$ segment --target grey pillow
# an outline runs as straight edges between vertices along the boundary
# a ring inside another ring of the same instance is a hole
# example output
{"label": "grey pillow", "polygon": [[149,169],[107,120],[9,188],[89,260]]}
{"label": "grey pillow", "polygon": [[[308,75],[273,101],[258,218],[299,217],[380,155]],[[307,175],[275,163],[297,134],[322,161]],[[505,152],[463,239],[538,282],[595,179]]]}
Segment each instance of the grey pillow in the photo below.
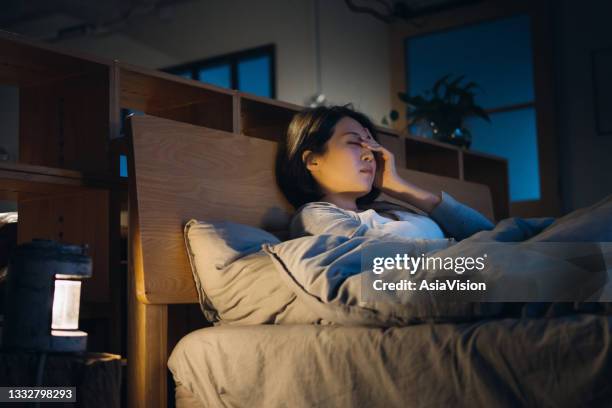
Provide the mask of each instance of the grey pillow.
{"label": "grey pillow", "polygon": [[197,290],[202,311],[206,319],[216,324],[220,323],[244,325],[248,324],[283,323],[315,323],[319,321],[305,306],[282,280],[268,255],[261,250],[262,243],[276,244],[281,242],[277,237],[261,229],[246,225],[227,221],[211,222],[192,220],[185,225],[184,232],[187,250]]}

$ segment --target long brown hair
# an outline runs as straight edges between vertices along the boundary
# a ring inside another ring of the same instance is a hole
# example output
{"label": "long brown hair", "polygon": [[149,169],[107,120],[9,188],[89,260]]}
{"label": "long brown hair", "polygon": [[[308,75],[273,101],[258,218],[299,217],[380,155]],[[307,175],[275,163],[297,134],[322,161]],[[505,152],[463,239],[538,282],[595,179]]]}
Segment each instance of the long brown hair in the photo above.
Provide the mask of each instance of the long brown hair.
{"label": "long brown hair", "polygon": [[[368,129],[374,139],[378,141],[376,129],[371,120],[365,114],[355,111],[350,105],[308,108],[294,115],[287,132],[286,138],[279,143],[276,159],[276,178],[278,186],[289,202],[297,209],[307,203],[320,200],[324,195],[302,159],[302,153],[308,149],[317,154],[324,154],[327,148],[327,142],[331,137],[338,122],[345,117],[349,117],[360,123],[363,127]],[[373,186],[370,192],[356,200],[356,205],[368,204],[375,200],[380,194],[380,190]]]}

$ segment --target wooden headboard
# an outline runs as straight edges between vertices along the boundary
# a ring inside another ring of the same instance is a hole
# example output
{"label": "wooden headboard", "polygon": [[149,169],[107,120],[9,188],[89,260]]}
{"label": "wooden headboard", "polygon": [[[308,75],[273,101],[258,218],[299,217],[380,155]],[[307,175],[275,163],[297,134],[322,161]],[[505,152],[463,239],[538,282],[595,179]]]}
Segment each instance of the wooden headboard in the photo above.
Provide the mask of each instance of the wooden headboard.
{"label": "wooden headboard", "polygon": [[[274,174],[274,161],[277,143],[271,141],[192,125],[151,116],[131,116],[128,121],[130,137],[129,177],[130,181],[129,204],[129,264],[128,339],[128,394],[130,407],[145,407],[166,406],[166,374],[169,304],[197,303],[198,299],[184,245],[183,226],[189,219],[216,220],[229,220],[273,231],[286,229],[293,209],[276,186]],[[405,169],[397,169],[401,176],[419,186],[435,193],[443,190],[492,219],[493,209],[489,188],[483,185]],[[397,201],[383,195],[379,199]]]}

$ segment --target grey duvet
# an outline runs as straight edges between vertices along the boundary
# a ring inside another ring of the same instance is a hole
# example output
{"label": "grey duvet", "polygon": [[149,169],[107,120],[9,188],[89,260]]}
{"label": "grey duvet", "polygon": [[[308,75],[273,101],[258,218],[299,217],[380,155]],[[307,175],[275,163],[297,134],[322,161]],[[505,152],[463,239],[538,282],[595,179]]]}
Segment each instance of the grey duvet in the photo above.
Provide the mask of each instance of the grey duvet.
{"label": "grey duvet", "polygon": [[[575,212],[555,221],[549,218],[508,218],[498,223],[493,230],[481,231],[462,241],[408,239],[390,234],[386,237],[346,236],[324,234],[297,238],[273,245],[264,243],[261,248],[270,256],[282,278],[310,309],[327,321],[340,324],[368,325],[381,327],[408,325],[424,321],[447,322],[467,321],[484,317],[503,316],[511,302],[583,302],[597,300],[608,280],[608,266],[606,259],[610,254],[612,239],[612,194],[586,211]],[[405,269],[391,269],[375,275],[372,260],[373,254],[384,254],[391,257],[395,254],[406,255],[414,259],[427,257],[443,259],[476,258],[487,256],[483,269],[460,273],[440,267],[415,267],[409,272]],[[418,284],[425,279],[428,283],[454,280],[482,282],[486,290],[468,292],[428,290],[373,290],[375,280],[381,277],[388,282],[399,282],[408,278]]]}

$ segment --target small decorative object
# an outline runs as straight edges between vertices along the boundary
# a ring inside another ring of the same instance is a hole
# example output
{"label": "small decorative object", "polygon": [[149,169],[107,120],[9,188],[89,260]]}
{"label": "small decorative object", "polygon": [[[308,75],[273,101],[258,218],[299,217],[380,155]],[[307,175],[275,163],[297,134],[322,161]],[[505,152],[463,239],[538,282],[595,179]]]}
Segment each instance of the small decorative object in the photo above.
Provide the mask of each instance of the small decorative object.
{"label": "small decorative object", "polygon": [[313,95],[306,101],[307,105],[311,108],[315,108],[320,106],[324,106],[327,104],[327,100],[326,96],[322,93],[318,92]]}
{"label": "small decorative object", "polygon": [[[398,93],[398,97],[409,106],[406,116],[410,123],[420,127],[420,134],[425,136],[429,133],[434,139],[468,148],[471,143],[471,132],[464,127],[464,121],[467,117],[476,116],[490,122],[490,118],[484,109],[474,103],[475,94],[473,90],[479,86],[473,81],[461,86],[461,82],[465,76],[460,76],[451,81],[450,73],[436,81],[431,90],[426,91],[423,95],[410,96],[402,92]],[[393,110],[389,115],[392,120],[397,120],[399,114]]]}
{"label": "small decorative object", "polygon": [[81,286],[82,279],[91,277],[92,269],[92,260],[85,252],[86,246],[69,245],[47,240],[33,240],[32,242],[20,245],[14,251],[9,262],[7,285],[5,327],[3,333],[3,348],[45,352],[70,352],[85,351],[87,342],[87,333],[78,330]]}

